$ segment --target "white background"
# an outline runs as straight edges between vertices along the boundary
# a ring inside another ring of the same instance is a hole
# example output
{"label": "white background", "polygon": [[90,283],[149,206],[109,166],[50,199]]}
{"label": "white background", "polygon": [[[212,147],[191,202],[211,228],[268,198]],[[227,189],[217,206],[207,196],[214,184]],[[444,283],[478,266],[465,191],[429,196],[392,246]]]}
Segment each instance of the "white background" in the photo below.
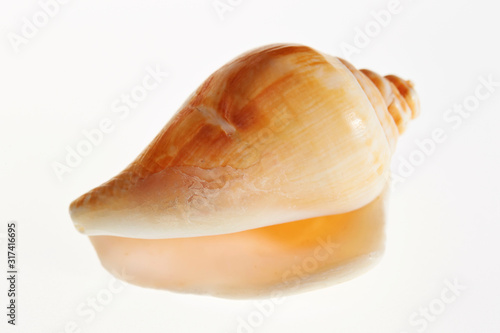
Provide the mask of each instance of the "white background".
{"label": "white background", "polygon": [[[16,49],[11,41],[13,34],[22,35],[23,26],[42,10],[38,1],[2,1],[0,7],[0,232],[5,236],[7,221],[19,221],[18,254],[19,269],[18,326],[6,325],[6,238],[0,243],[0,332],[71,332],[72,321],[79,332],[238,332],[239,318],[254,325],[248,332],[395,332],[500,332],[500,268],[498,256],[500,252],[500,149],[500,86],[474,106],[476,88],[481,85],[480,77],[500,83],[499,8],[497,1],[463,1],[401,0],[398,10],[382,28],[371,13],[388,9],[389,1],[307,1],[221,0],[233,9],[219,15],[211,0],[191,1],[70,0],[59,6],[59,11]],[[237,55],[254,47],[277,42],[303,43],[326,53],[348,58],[357,68],[369,68],[381,74],[393,73],[413,81],[422,101],[422,113],[400,140],[393,161],[393,173],[403,177],[392,193],[387,230],[387,249],[383,260],[375,269],[347,283],[287,298],[264,315],[254,301],[235,301],[199,296],[182,295],[115,283],[123,289],[99,310],[83,315],[77,309],[88,309],[89,299],[105,294],[112,277],[102,268],[88,239],[74,229],[68,214],[68,204],[79,195],[111,178],[133,160],[160,130],[186,98],[209,74]],[[67,146],[74,147],[84,138],[81,131],[96,128],[102,118],[112,118],[115,128],[82,162],[59,180],[51,165],[65,160]],[[158,65],[170,75],[122,120],[110,110],[114,101],[141,83],[148,67]],[[441,128],[447,138],[424,155],[416,143],[431,138],[433,130]],[[440,309],[442,291],[447,288],[447,281],[465,286],[451,303]],[[467,118],[456,119],[452,107],[467,104],[472,110]],[[435,315],[417,324],[410,318],[421,318],[418,312],[430,306]],[[360,30],[370,29],[371,37],[360,44]],[[341,49],[349,43],[359,51],[349,56]],[[411,156],[418,166],[407,167]]]}

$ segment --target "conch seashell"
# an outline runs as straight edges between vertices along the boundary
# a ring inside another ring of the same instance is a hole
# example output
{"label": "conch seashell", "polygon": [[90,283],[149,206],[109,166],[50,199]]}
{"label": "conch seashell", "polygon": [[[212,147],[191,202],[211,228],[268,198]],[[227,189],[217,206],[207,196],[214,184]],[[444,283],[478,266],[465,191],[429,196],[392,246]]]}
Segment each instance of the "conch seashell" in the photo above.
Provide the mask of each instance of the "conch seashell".
{"label": "conch seashell", "polygon": [[140,156],[116,177],[78,198],[71,204],[70,211],[75,227],[90,238],[104,267],[120,278],[125,271],[130,282],[147,287],[233,298],[264,297],[276,292],[286,294],[308,290],[344,280],[360,273],[376,262],[384,248],[384,207],[390,162],[398,136],[419,111],[419,104],[411,83],[394,76],[382,77],[368,70],[359,71],[347,62],[302,45],[280,44],[262,47],[241,55],[212,74],[192,95]]}

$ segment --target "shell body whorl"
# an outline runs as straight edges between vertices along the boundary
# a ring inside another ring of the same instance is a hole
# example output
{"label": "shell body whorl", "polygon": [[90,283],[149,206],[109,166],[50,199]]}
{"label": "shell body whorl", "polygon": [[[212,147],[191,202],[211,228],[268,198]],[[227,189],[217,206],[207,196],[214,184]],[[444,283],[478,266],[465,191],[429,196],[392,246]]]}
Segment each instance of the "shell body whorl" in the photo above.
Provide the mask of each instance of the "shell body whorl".
{"label": "shell body whorl", "polygon": [[403,130],[408,120],[418,112],[418,103],[412,88],[404,81],[392,76],[383,78],[370,71],[358,71],[346,61],[323,54],[308,47],[299,45],[271,45],[249,52],[235,59],[211,75],[186,102],[142,154],[119,175],[74,201],[69,209],[77,229],[88,235],[109,235],[142,238],[168,238],[213,235],[235,232],[303,219],[349,212],[364,206],[379,196],[388,181],[390,160],[399,133]]}

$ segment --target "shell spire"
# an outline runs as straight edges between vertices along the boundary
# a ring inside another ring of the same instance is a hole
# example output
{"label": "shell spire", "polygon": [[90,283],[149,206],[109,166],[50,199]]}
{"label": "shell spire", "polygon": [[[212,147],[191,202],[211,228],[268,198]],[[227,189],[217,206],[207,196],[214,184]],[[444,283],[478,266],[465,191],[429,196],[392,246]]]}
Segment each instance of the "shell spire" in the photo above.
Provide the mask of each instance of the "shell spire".
{"label": "shell spire", "polygon": [[365,69],[358,70],[352,65],[344,59],[339,60],[351,71],[365,92],[375,110],[393,151],[396,145],[398,136],[404,132],[410,120],[416,118],[420,112],[420,105],[418,97],[411,81],[406,81],[394,75],[381,76],[375,72]]}

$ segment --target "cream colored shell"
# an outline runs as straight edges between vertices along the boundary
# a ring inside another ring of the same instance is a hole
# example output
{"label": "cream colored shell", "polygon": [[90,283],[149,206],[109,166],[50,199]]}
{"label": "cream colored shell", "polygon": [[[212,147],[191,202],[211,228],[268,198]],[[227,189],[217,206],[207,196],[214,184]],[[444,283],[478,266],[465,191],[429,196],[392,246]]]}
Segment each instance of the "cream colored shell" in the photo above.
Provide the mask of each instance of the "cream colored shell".
{"label": "cream colored shell", "polygon": [[[234,298],[268,296],[277,291],[288,294],[342,281],[365,270],[373,264],[383,251],[384,206],[391,158],[399,134],[403,132],[408,121],[419,113],[419,104],[411,83],[394,76],[382,77],[368,70],[359,71],[346,61],[301,45],[281,44],[266,46],[249,52],[233,60],[210,76],[192,95],[140,156],[116,177],[78,198],[71,204],[70,213],[76,228],[90,237],[103,265],[116,276],[141,286]],[[315,266],[299,277],[290,273],[292,269],[312,260]],[[330,240],[334,245],[329,251],[317,247]]]}
{"label": "cream colored shell", "polygon": [[[390,159],[396,136],[395,124],[380,96],[375,106],[355,75],[362,75],[337,58],[324,55],[308,47],[292,45],[276,45],[259,49],[241,56],[214,73],[190,98],[143,153],[117,177],[77,199],[71,206],[71,214],[78,230],[88,235],[111,235],[141,238],[166,238],[211,235],[235,232],[319,216],[345,213],[362,207],[379,195],[388,179]],[[371,95],[378,92],[369,79],[364,85],[372,88]]]}

